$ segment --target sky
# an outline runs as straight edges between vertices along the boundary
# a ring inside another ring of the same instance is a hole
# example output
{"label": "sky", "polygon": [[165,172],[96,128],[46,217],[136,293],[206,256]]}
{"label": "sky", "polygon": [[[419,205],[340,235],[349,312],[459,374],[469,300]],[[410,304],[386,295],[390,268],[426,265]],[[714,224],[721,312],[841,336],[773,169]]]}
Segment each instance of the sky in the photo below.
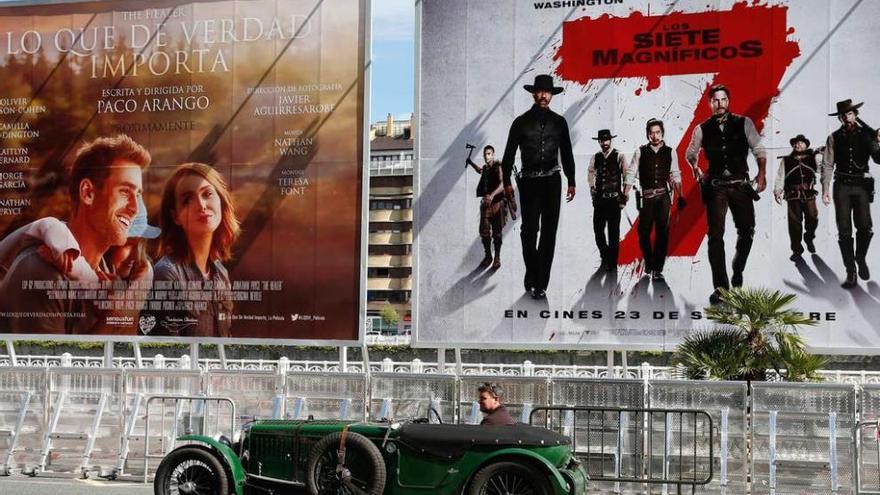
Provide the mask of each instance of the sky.
{"label": "sky", "polygon": [[389,112],[397,118],[408,118],[414,109],[414,5],[416,0],[372,0],[373,20],[372,43],[372,81],[371,122],[383,121]]}

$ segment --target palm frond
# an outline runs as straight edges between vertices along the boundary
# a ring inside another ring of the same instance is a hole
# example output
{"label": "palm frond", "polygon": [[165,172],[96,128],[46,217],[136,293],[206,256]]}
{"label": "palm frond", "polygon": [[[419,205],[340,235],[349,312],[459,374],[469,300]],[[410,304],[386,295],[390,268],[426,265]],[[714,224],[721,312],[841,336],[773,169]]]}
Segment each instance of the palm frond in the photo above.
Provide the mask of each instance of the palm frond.
{"label": "palm frond", "polygon": [[705,312],[708,318],[718,323],[736,326],[751,331],[761,331],[766,329],[774,331],[795,329],[800,326],[811,326],[817,323],[806,315],[797,312],[790,307],[797,297],[793,294],[786,294],[764,288],[745,287],[728,290],[721,289],[722,305],[705,308]]}
{"label": "palm frond", "polygon": [[817,372],[828,363],[828,359],[824,357],[810,354],[806,349],[805,340],[799,335],[788,333],[778,333],[775,339],[775,345],[771,352],[771,360],[775,363],[777,371],[787,381],[819,381],[823,379]]}
{"label": "palm frond", "polygon": [[748,348],[744,344],[746,336],[740,329],[729,327],[693,333],[687,337],[678,347],[673,361],[685,367],[685,374],[690,379],[730,380],[740,376],[747,371],[745,366],[748,361]]}
{"label": "palm frond", "polygon": [[765,288],[747,287],[721,291],[722,305],[705,308],[705,315],[718,326],[710,332],[698,332],[686,338],[677,349],[675,360],[683,365],[689,377],[699,379],[737,379],[764,380],[768,368],[776,369],[785,379],[795,381],[819,379],[818,370],[828,363],[826,359],[807,353],[805,341],[797,332],[799,327],[815,325],[817,322],[792,308],[797,296]]}

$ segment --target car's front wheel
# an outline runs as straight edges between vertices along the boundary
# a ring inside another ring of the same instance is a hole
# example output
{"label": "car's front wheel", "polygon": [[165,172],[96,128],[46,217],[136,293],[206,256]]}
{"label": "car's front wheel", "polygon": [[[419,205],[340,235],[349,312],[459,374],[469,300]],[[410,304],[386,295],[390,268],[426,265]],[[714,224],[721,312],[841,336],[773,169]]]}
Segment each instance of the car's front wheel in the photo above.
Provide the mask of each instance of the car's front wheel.
{"label": "car's front wheel", "polygon": [[550,495],[551,491],[545,475],[528,465],[517,462],[503,461],[489,464],[478,471],[474,476],[467,491],[467,495]]}
{"label": "car's front wheel", "polygon": [[220,460],[212,453],[200,448],[186,447],[175,450],[167,455],[162,461],[156,473],[154,485],[154,495],[225,495],[230,493],[228,477]]}
{"label": "car's front wheel", "polygon": [[[307,483],[308,492],[312,495],[382,495],[386,481],[386,470],[384,461],[378,448],[365,436],[352,432],[336,432],[322,438],[313,446],[308,460]],[[339,456],[340,447],[344,447],[344,455]]]}

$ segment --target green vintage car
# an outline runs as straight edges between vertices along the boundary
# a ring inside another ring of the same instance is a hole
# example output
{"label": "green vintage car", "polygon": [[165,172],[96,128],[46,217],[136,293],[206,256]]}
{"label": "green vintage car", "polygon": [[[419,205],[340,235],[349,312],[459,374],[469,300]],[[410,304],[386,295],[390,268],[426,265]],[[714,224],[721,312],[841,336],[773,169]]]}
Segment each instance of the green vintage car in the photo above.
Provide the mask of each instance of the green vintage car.
{"label": "green vintage car", "polygon": [[563,495],[584,493],[587,480],[585,471],[571,454],[569,439],[547,429],[521,424],[510,426],[492,426],[429,424],[423,420],[398,423],[364,423],[306,420],[259,420],[246,425],[237,441],[191,435],[178,438],[185,444],[170,452],[162,461],[156,473],[154,487],[156,495],[181,494],[243,495],[247,493],[278,493],[273,487],[299,485],[312,494],[394,495],[451,494],[484,495]]}

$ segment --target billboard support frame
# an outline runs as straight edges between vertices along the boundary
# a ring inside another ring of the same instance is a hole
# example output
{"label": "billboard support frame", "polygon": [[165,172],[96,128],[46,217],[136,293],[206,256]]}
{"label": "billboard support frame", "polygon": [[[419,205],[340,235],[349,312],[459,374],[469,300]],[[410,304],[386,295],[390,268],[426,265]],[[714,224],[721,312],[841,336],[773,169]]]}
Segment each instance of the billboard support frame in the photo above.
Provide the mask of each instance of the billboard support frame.
{"label": "billboard support frame", "polygon": [[9,357],[10,363],[13,367],[17,365],[17,358],[14,345],[14,341],[10,339],[6,339],[6,346],[7,354]]}
{"label": "billboard support frame", "polygon": [[198,363],[199,359],[199,342],[194,342],[190,344],[190,369],[195,370],[199,369]]}
{"label": "billboard support frame", "polygon": [[113,368],[114,347],[115,343],[112,341],[106,341],[104,344],[104,355],[103,360],[104,358],[103,364],[105,368]]}
{"label": "billboard support frame", "polygon": [[341,372],[347,372],[348,362],[347,347],[341,344],[338,349],[339,359],[339,367]]}
{"label": "billboard support frame", "polygon": [[364,373],[367,377],[368,382],[369,384],[370,372],[370,365],[368,345],[364,341],[361,345],[361,349],[362,363]]}
{"label": "billboard support frame", "polygon": [[139,369],[143,368],[143,362],[141,350],[140,346],[138,342],[133,342],[133,350],[136,366]]}

